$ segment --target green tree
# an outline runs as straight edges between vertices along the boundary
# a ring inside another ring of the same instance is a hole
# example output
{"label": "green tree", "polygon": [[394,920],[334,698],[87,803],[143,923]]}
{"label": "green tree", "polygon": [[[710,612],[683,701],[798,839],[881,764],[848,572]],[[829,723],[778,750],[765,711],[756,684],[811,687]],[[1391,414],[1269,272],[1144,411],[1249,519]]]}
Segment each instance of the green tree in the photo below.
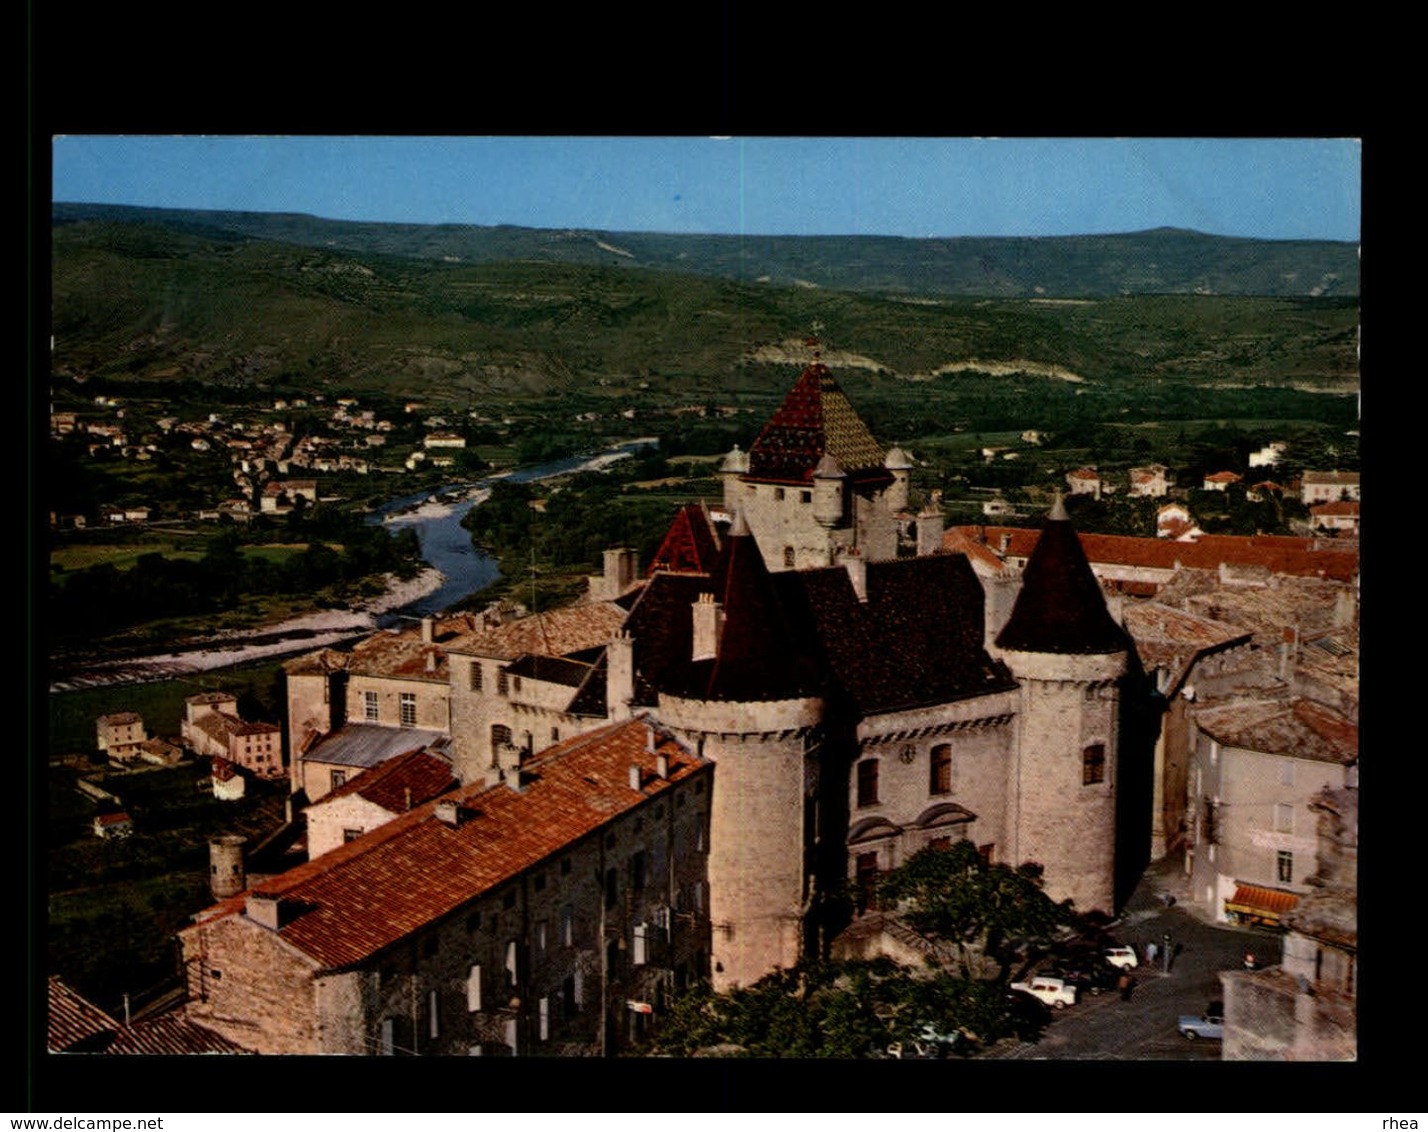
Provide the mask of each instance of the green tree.
{"label": "green tree", "polygon": [[965,979],[987,979],[987,960],[997,963],[996,980],[1005,982],[1020,946],[1048,942],[1057,929],[1073,922],[1072,901],[1055,902],[1043,891],[1042,866],[1028,862],[1016,867],[987,863],[972,843],[964,840],[947,847],[922,849],[883,877],[878,888],[885,908],[940,952],[954,951]]}
{"label": "green tree", "polygon": [[780,1058],[861,1058],[881,1055],[894,1041],[907,1047],[930,1032],[956,1041],[956,1050],[966,1053],[1010,1035],[1034,1041],[1047,1021],[1045,1010],[1009,1001],[1003,989],[995,984],[955,978],[941,970],[905,967],[884,956],[872,960],[806,961],[789,970],[777,970],[752,985],[717,994],[701,985],[675,997],[647,1052],[687,1056],[699,1050],[722,1046],[741,1056]]}

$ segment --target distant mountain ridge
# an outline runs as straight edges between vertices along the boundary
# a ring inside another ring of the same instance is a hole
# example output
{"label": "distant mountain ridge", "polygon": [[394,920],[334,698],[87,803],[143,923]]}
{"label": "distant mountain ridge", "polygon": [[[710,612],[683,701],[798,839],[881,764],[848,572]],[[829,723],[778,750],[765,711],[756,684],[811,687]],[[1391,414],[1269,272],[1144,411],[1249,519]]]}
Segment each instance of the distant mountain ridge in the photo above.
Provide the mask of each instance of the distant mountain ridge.
{"label": "distant mountain ridge", "polygon": [[963,237],[932,239],[873,236],[698,235],[503,226],[397,224],[327,220],[303,214],[144,208],[132,206],[54,202],[53,223],[99,222],[155,224],[206,239],[274,241],[329,250],[467,265],[525,262],[656,270],[755,283],[925,297],[1086,298],[1141,294],[1186,294],[1281,297],[1357,297],[1360,288],[1358,247],[1354,242],[1246,239],[1168,228],[1122,234],[1054,237]]}

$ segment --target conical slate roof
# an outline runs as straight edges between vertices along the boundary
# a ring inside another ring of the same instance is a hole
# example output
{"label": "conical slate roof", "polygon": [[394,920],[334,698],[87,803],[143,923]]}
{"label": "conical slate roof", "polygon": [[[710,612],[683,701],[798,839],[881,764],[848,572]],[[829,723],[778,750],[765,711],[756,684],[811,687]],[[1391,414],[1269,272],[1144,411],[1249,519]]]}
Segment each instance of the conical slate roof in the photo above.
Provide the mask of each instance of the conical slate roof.
{"label": "conical slate roof", "polygon": [[[723,541],[709,574],[657,571],[650,579],[624,626],[635,641],[636,701],[642,704],[655,703],[659,692],[698,699],[761,702],[816,695],[822,684],[809,648],[793,627],[775,592],[773,582],[741,511]],[[714,658],[693,659],[693,605],[705,593],[721,605],[723,626]]]}
{"label": "conical slate roof", "polygon": [[1107,654],[1127,649],[1126,635],[1109,614],[1103,593],[1059,497],[1044,525],[1041,534],[1024,570],[1022,588],[1007,622],[995,641],[1002,649],[1060,654]]}
{"label": "conical slate roof", "polygon": [[714,660],[693,664],[694,690],[705,699],[763,701],[794,698],[815,694],[818,684],[813,663],[790,625],[778,599],[762,555],[740,511],[725,541],[710,581],[714,599],[722,605],[724,623]]}
{"label": "conical slate roof", "polygon": [[707,573],[712,569],[719,552],[719,541],[703,503],[685,505],[679,510],[649,566],[647,576],[661,570],[683,573]]}
{"label": "conical slate roof", "polygon": [[823,454],[831,454],[848,477],[860,482],[892,478],[884,466],[885,454],[824,364],[814,361],[804,371],[752,445],[749,454],[749,478],[787,482],[810,482]]}

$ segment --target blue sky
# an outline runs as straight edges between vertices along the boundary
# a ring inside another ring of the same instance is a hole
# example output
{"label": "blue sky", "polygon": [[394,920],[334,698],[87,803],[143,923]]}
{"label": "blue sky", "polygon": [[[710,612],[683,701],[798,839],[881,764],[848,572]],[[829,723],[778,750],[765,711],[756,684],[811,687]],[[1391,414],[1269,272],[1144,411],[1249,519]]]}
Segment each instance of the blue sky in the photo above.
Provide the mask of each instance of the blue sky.
{"label": "blue sky", "polygon": [[1091,234],[1176,226],[1214,234],[1279,239],[1360,239],[1361,145],[1353,139],[773,138],[60,136],[53,142],[53,199],[181,208],[300,212],[331,219],[697,233],[876,235],[929,237]]}

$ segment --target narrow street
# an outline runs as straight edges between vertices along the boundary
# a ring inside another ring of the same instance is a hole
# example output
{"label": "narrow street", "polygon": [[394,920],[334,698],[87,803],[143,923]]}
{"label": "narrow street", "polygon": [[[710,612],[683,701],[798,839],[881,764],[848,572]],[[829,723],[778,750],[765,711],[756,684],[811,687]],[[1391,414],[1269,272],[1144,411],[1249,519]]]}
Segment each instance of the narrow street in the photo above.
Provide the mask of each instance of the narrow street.
{"label": "narrow street", "polygon": [[[1246,952],[1253,952],[1260,966],[1277,965],[1282,954],[1279,934],[1262,929],[1234,927],[1213,923],[1207,915],[1189,909],[1179,854],[1165,860],[1151,864],[1112,932],[1119,942],[1134,945],[1143,956],[1145,943],[1154,942],[1161,947],[1168,932],[1173,954],[1168,973],[1159,958],[1154,965],[1143,964],[1133,972],[1135,983],[1129,1002],[1113,990],[1080,998],[1076,1005],[1054,1012],[1051,1023],[1038,1043],[1003,1043],[983,1055],[991,1059],[1142,1060],[1219,1060],[1221,1044],[1218,1040],[1190,1040],[1180,1036],[1175,1025],[1180,1014],[1201,1014],[1208,1003],[1222,998],[1218,972],[1241,968]],[[1162,892],[1175,897],[1173,906],[1162,903]]]}

